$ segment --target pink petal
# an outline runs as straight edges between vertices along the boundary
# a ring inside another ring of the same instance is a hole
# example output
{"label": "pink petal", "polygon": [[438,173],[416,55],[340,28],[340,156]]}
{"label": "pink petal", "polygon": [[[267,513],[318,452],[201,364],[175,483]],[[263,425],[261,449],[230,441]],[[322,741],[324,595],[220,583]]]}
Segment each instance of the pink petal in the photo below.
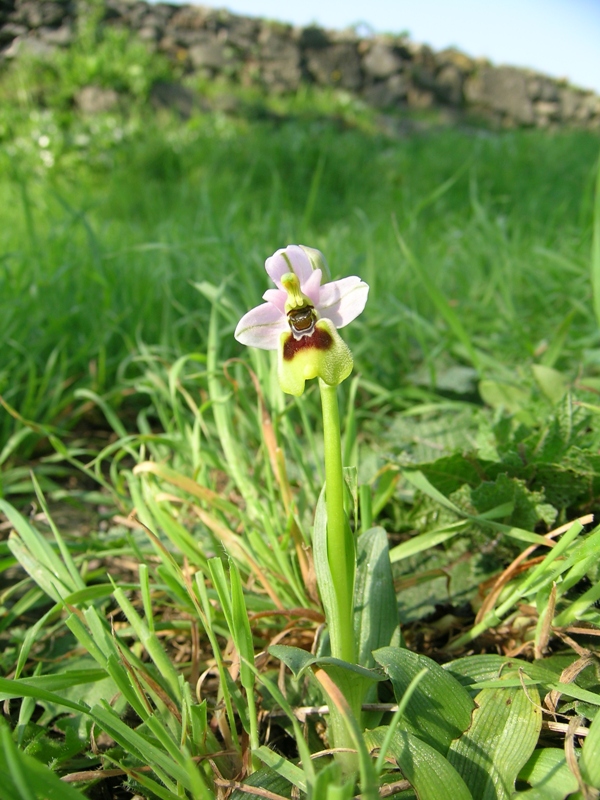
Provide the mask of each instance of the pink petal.
{"label": "pink petal", "polygon": [[263,295],[263,300],[274,305],[283,313],[285,313],[285,305],[287,298],[287,292],[277,289],[268,289]]}
{"label": "pink petal", "polygon": [[323,253],[317,249],[304,245],[300,245],[301,249],[303,249],[308,256],[314,270],[320,269],[324,273],[329,281],[331,277],[329,267]]}
{"label": "pink petal", "polygon": [[282,289],[281,278],[283,275],[292,271],[297,275],[301,284],[308,280],[313,270],[309,257],[298,245],[290,245],[279,250],[272,256],[267,259],[265,263],[265,269],[278,288]]}
{"label": "pink petal", "polygon": [[301,290],[312,302],[316,306],[319,304],[322,273],[321,269],[315,269],[308,278],[301,286]]}
{"label": "pink petal", "polygon": [[319,302],[317,309],[321,316],[332,321],[336,328],[343,327],[355,319],[363,310],[366,304],[369,290],[369,286],[354,275],[337,281],[331,282],[321,286]]}
{"label": "pink petal", "polygon": [[242,344],[268,350],[278,350],[280,333],[289,329],[286,317],[274,304],[268,302],[252,309],[243,316],[237,325],[234,336]]}

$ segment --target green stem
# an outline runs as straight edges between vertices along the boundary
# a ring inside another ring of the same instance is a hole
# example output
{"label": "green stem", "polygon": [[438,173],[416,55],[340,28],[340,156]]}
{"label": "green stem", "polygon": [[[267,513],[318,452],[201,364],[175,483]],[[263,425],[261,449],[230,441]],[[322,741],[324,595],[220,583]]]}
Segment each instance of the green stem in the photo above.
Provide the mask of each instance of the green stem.
{"label": "green stem", "polygon": [[325,467],[326,482],[325,493],[327,516],[327,553],[332,581],[335,591],[336,603],[335,620],[328,620],[331,638],[332,656],[356,664],[353,618],[353,601],[356,564],[354,542],[344,511],[344,482],[342,462],[339,414],[336,386],[330,386],[320,379],[320,385],[323,417]]}

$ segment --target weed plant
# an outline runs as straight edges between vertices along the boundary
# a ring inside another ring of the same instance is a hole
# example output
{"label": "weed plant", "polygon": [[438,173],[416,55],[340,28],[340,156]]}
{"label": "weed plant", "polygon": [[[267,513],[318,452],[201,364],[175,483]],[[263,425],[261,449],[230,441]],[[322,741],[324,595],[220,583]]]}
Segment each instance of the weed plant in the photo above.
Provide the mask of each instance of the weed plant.
{"label": "weed plant", "polygon": [[[600,788],[598,528],[600,344],[595,307],[600,266],[600,192],[596,189],[598,136],[584,131],[493,131],[417,125],[412,135],[390,136],[374,113],[342,95],[304,92],[296,98],[263,99],[257,92],[229,87],[233,111],[205,110],[185,119],[149,106],[151,82],[179,77],[125,34],[88,27],[73,48],[38,65],[24,61],[2,68],[1,138],[0,395],[1,532],[0,551],[0,699],[0,778],[7,798],[236,798],[245,796],[335,798],[592,798]],[[314,388],[297,400],[283,397],[269,353],[243,352],[232,337],[237,320],[265,291],[264,257],[293,241],[325,251],[335,277],[357,274],[370,285],[369,304],[347,334],[356,370],[340,391],[347,506],[359,553],[354,622],[360,659],[354,670],[330,662],[310,546],[322,522],[323,448]],[[366,681],[371,702],[350,727],[358,761],[328,748],[326,700],[348,719],[343,699],[353,681]],[[113,112],[86,117],[72,106],[77,90],[90,83],[117,90],[124,101]],[[394,640],[397,602],[403,634]]]}

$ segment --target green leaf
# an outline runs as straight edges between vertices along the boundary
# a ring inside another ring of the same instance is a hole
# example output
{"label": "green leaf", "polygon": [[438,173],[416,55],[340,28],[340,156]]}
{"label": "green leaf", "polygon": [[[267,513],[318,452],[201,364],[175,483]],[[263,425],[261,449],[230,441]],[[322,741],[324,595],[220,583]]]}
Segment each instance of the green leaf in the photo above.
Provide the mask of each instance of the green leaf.
{"label": "green leaf", "polygon": [[399,622],[397,604],[390,562],[387,535],[383,528],[375,526],[358,537],[357,548],[357,570],[354,595],[354,627],[357,646],[358,663],[364,667],[374,667],[372,651],[390,645],[398,630]]}
{"label": "green leaf", "polygon": [[582,776],[586,782],[595,788],[600,789],[600,715],[597,713],[590,727],[589,733],[584,743],[582,750],[580,765]]}
{"label": "green leaf", "polygon": [[274,645],[269,648],[269,652],[288,666],[296,678],[301,676],[302,672],[312,665],[317,665],[333,676],[333,674],[339,675],[348,674],[348,681],[354,681],[363,679],[369,682],[381,682],[387,679],[381,671],[374,669],[370,669],[332,657],[321,657],[315,656],[297,647],[282,645]]}
{"label": "green leaf", "polygon": [[529,758],[537,742],[541,725],[541,712],[539,708],[539,696],[534,687],[528,687],[528,697],[522,689],[483,689],[475,699],[477,707],[473,714],[472,724],[462,736],[451,744],[447,758],[464,779],[474,797],[480,800],[510,800],[517,775]]}
{"label": "green leaf", "polygon": [[[35,689],[37,688],[48,691],[58,691],[75,685],[91,683],[104,680],[107,676],[107,672],[102,669],[85,669],[81,670],[73,670],[56,674],[17,679],[11,682],[14,691],[18,691],[18,687],[23,686]],[[6,694],[0,690],[0,700],[4,700],[11,696],[15,696],[15,693]]]}
{"label": "green leaf", "polygon": [[40,701],[47,701],[80,713],[87,713],[88,709],[84,706],[80,705],[38,686],[31,686],[23,683],[22,679],[16,680],[11,680],[0,677],[0,696],[4,699],[12,698],[31,697]]}
{"label": "green leaf", "polygon": [[[174,758],[174,752],[170,754],[164,746],[164,737],[159,745],[152,743],[149,738],[141,734],[124,723],[109,705],[105,703],[94,706],[90,711],[90,715],[101,728],[129,753],[139,760],[143,764],[148,764],[154,769],[159,777],[164,780],[165,776],[170,776],[187,788],[190,788],[190,780],[184,765],[184,755],[178,756],[178,764]],[[156,735],[157,729],[154,725],[151,732]],[[146,722],[158,719],[149,717]]]}
{"label": "green leaf", "polygon": [[520,411],[529,403],[530,397],[529,392],[522,388],[514,385],[490,380],[482,380],[479,384],[479,391],[481,396],[485,403],[493,408],[499,408],[504,409],[512,413],[516,413]]}
{"label": "green leaf", "polygon": [[443,669],[450,673],[464,686],[468,687],[473,684],[485,680],[492,680],[498,678],[504,669],[513,664],[527,666],[526,662],[521,662],[495,654],[481,654],[468,656],[454,660],[444,665]]}
{"label": "green leaf", "polygon": [[411,681],[423,668],[427,668],[427,673],[417,686],[407,706],[402,722],[403,726],[421,738],[443,755],[447,753],[451,741],[461,735],[469,726],[474,705],[473,701],[464,687],[433,660],[402,648],[385,647],[375,652],[373,657],[383,668],[392,682],[395,695],[399,703]]}
{"label": "green leaf", "polygon": [[317,657],[306,651],[293,646],[279,645],[273,645],[268,648],[268,652],[276,658],[283,662],[291,671],[297,679],[307,667],[317,662]]}
{"label": "green leaf", "polygon": [[534,377],[540,389],[553,405],[557,405],[563,398],[567,391],[569,383],[567,378],[563,374],[551,367],[541,364],[534,364],[532,367]]}
{"label": "green leaf", "polygon": [[[387,753],[394,757],[405,778],[409,781],[416,791],[419,800],[440,800],[445,797],[454,800],[474,800],[464,781],[444,756],[421,739],[407,731],[398,730],[393,736]],[[386,727],[381,727],[374,730],[365,732],[365,740],[369,748],[381,747],[386,735]]]}
{"label": "green leaf", "polygon": [[[291,798],[292,783],[269,767],[263,766],[258,769],[245,779],[243,785],[245,787],[259,788],[286,798]],[[242,789],[235,789],[231,795],[229,800],[248,800],[252,795]]]}
{"label": "green leaf", "polygon": [[252,635],[242,587],[241,579],[237,565],[231,558],[229,564],[230,569],[231,601],[233,628],[231,632],[241,658],[240,669],[240,681],[249,693],[254,691],[254,676],[248,665],[254,663],[254,651]]}
{"label": "green leaf", "polygon": [[449,456],[444,456],[433,461],[419,465],[419,469],[427,478],[444,496],[448,496],[465,484],[475,488],[481,481],[485,465],[480,464],[478,460],[472,455],[460,453],[455,453]]}
{"label": "green leaf", "polygon": [[47,800],[85,800],[85,796],[76,789],[58,778],[48,767],[32,757],[21,752],[13,742],[8,725],[0,717],[0,774],[2,781],[2,800],[36,800],[40,798]]}
{"label": "green leaf", "polygon": [[532,788],[513,794],[512,798],[521,800],[563,800],[578,789],[578,781],[567,765],[564,750],[556,748],[544,748],[535,750],[519,774],[519,780],[527,782]]}
{"label": "green leaf", "polygon": [[325,500],[325,490],[323,489],[320,494],[316,507],[313,534],[313,559],[319,592],[328,625],[330,640],[335,643],[341,641],[341,633],[338,629],[337,598],[329,564],[327,545],[327,514]]}
{"label": "green leaf", "polygon": [[396,546],[389,551],[389,555],[391,563],[395,563],[402,560],[434,547],[453,538],[465,530],[466,524],[464,520],[451,524],[442,528],[417,535]]}
{"label": "green leaf", "polygon": [[267,767],[290,784],[297,786],[300,790],[305,792],[307,787],[305,772],[280,754],[275,752],[266,746],[261,746],[256,750],[255,754]]}
{"label": "green leaf", "polygon": [[404,470],[402,475],[418,489],[447,509],[462,517],[484,525],[501,532],[510,537],[522,541],[539,544],[547,545],[547,541],[542,536],[521,528],[494,522],[493,518],[499,513],[507,513],[507,507],[504,502],[500,507],[492,509],[485,514],[477,515],[470,514],[442,494],[428,479],[421,470]]}

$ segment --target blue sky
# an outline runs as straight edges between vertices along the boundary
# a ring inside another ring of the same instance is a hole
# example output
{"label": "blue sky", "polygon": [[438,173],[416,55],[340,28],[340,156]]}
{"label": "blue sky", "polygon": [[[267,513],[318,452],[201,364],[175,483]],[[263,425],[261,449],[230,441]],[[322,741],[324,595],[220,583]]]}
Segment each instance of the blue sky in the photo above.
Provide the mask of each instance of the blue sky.
{"label": "blue sky", "polygon": [[235,13],[269,18],[301,25],[315,22],[325,27],[342,28],[358,23],[367,24],[374,32],[395,32],[408,31],[414,41],[430,44],[436,50],[453,45],[473,56],[485,56],[497,64],[503,63],[533,68],[556,77],[566,77],[574,84],[600,92],[600,0],[452,0],[306,0],[284,3],[278,0],[200,0],[203,6],[224,7]]}

